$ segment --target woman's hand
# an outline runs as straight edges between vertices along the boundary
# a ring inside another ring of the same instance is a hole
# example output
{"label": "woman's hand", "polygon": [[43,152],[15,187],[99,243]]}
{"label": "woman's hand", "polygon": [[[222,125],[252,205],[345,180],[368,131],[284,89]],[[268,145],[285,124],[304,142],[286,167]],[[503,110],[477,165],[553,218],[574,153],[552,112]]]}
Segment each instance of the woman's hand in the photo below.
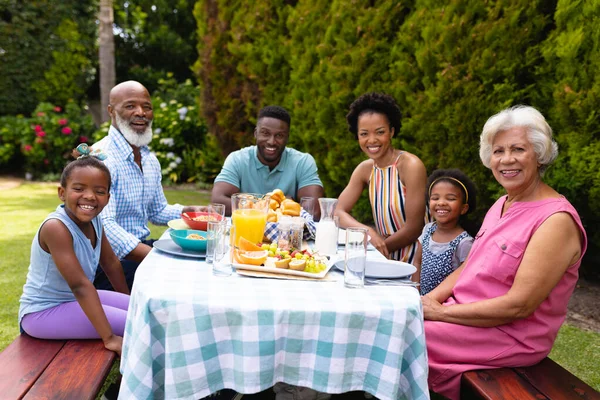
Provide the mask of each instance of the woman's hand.
{"label": "woman's hand", "polygon": [[121,336],[119,336],[112,334],[108,339],[104,340],[104,345],[106,349],[116,352],[119,356],[120,357],[121,355],[123,339]]}
{"label": "woman's hand", "polygon": [[368,232],[369,237],[370,235],[370,241],[369,241],[376,249],[377,250],[387,258],[389,258],[390,254],[389,252],[384,238],[380,235],[373,229],[369,227]]}
{"label": "woman's hand", "polygon": [[441,305],[438,301],[431,297],[426,295],[421,297],[423,308],[424,320],[442,321],[443,312],[445,307]]}

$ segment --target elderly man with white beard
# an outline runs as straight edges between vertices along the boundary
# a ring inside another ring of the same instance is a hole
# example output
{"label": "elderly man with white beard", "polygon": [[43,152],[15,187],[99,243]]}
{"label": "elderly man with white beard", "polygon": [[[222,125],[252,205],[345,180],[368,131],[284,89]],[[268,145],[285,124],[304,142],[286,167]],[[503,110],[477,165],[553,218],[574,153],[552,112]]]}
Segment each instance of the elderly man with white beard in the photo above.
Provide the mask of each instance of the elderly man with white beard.
{"label": "elderly man with white beard", "polygon": [[[193,206],[169,205],[165,197],[161,183],[162,176],[159,162],[155,155],[151,153],[148,147],[153,135],[152,130],[153,113],[150,94],[143,85],[135,81],[127,81],[117,85],[111,90],[108,111],[111,118],[111,124],[108,135],[92,147],[100,149],[108,156],[105,162],[110,171],[112,180],[109,203],[100,214],[107,237],[114,251],[121,261],[130,290],[137,267],[151,249],[153,240],[146,240],[149,234],[148,220],[157,225],[166,225],[168,221],[179,218],[182,212],[195,211],[198,207]],[[99,289],[112,290],[112,286],[100,268],[93,285]]]}

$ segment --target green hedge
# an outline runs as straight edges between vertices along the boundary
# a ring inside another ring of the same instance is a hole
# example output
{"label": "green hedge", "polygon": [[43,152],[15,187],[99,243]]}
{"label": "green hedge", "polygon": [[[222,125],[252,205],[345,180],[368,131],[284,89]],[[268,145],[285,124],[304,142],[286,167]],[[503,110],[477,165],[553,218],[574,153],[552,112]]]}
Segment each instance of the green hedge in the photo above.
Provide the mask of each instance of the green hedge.
{"label": "green hedge", "polygon": [[[420,156],[430,173],[437,168],[456,167],[462,169],[478,183],[480,203],[474,217],[478,222],[503,190],[478,158],[478,137],[486,119],[507,106],[529,103],[541,110],[554,128],[561,152],[557,163],[547,173],[546,180],[574,203],[582,216],[591,240],[585,271],[587,277],[599,274],[590,267],[600,255],[600,238],[594,229],[600,219],[600,174],[598,170],[600,155],[598,136],[600,41],[599,24],[600,2],[502,0],[493,2],[474,0],[452,0],[443,4],[435,0],[393,1],[357,0],[249,1],[199,0],[195,8],[199,37],[199,58],[195,67],[201,86],[202,111],[224,154],[252,142],[252,131],[258,109],[266,104],[281,104],[292,113],[290,145],[315,155],[328,196],[337,196],[345,186],[354,168],[364,157],[346,126],[345,115],[352,100],[366,91],[382,91],[395,96],[403,112],[402,127],[395,144]],[[362,199],[355,214],[365,221],[371,217],[367,199]]]}

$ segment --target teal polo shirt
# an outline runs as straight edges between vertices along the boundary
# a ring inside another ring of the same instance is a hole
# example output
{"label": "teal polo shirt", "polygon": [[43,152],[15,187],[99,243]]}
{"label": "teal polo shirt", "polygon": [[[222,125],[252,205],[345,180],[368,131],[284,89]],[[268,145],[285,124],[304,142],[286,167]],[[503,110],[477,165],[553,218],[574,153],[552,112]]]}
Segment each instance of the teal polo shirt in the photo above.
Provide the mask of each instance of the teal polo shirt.
{"label": "teal polo shirt", "polygon": [[256,146],[250,146],[231,153],[226,159],[222,169],[214,181],[228,183],[239,188],[241,193],[257,193],[264,194],[278,188],[282,190],[286,196],[291,197],[297,200],[297,190],[310,185],[324,186],[318,176],[315,160],[310,154],[301,152],[291,148],[286,147],[277,166],[271,170],[258,159]]}

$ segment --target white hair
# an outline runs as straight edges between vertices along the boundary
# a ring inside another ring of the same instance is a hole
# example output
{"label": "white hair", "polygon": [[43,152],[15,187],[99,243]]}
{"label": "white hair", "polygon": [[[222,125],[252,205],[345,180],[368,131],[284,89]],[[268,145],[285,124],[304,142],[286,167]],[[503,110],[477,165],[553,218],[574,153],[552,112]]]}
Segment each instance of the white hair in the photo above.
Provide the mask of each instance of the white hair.
{"label": "white hair", "polygon": [[115,112],[116,118],[116,126],[121,133],[128,142],[132,145],[138,147],[142,146],[147,145],[151,142],[153,136],[152,129],[152,120],[148,120],[148,125],[145,130],[141,133],[137,132],[130,127],[129,122],[122,118],[120,116],[118,112]]}
{"label": "white hair", "polygon": [[552,130],[541,113],[533,107],[529,106],[520,105],[505,109],[498,113],[488,119],[483,128],[480,138],[480,149],[479,151],[482,162],[487,168],[490,168],[491,157],[492,153],[492,144],[496,135],[500,132],[508,130],[516,127],[526,127],[528,140],[532,145],[537,158],[538,163],[540,164],[539,171],[541,175],[556,158],[558,154],[558,145],[552,138]]}

